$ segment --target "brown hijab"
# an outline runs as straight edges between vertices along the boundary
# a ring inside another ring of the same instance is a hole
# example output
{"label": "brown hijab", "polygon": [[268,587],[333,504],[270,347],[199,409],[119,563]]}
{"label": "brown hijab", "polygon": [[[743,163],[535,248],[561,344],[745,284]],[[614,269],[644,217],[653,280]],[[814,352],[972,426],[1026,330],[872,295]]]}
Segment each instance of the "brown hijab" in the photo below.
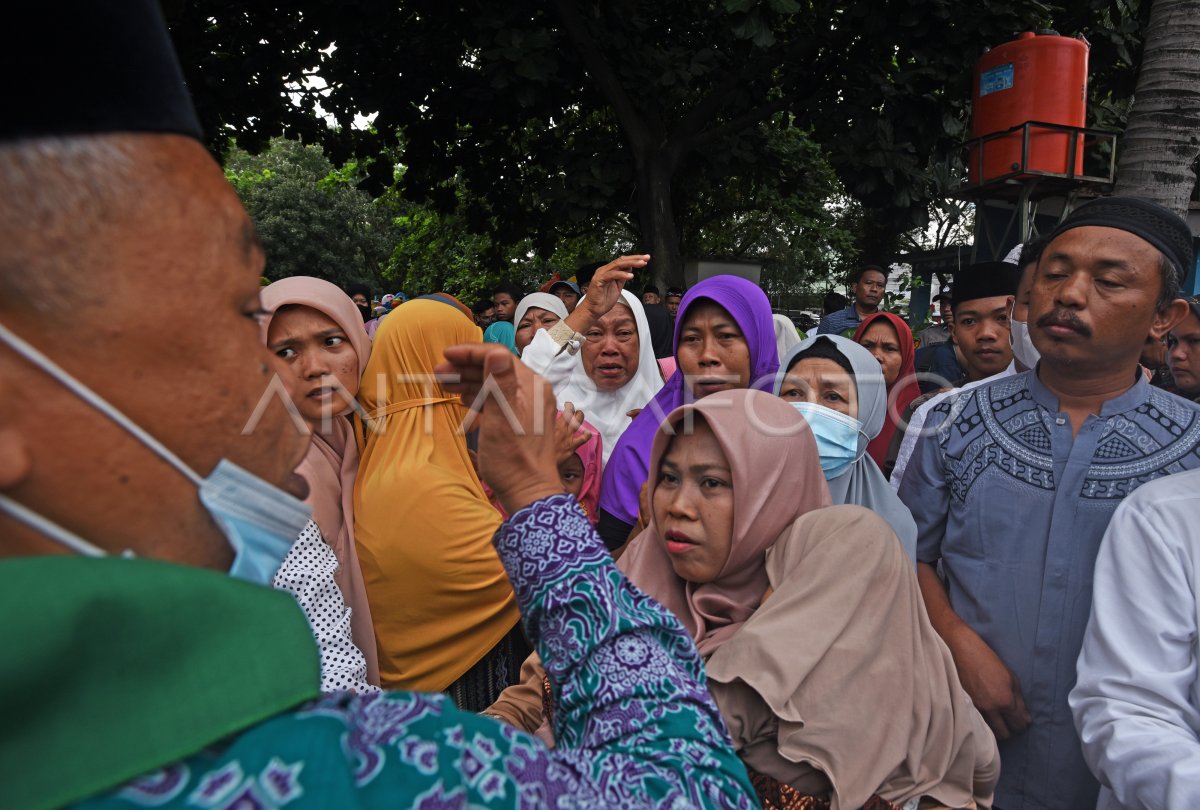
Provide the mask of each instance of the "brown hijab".
{"label": "brown hijab", "polygon": [[961,686],[950,652],[929,623],[912,565],[887,522],[863,507],[847,505],[814,511],[793,522],[766,553],[766,573],[775,592],[733,638],[712,655],[706,666],[711,688],[738,750],[751,767],[789,784],[818,767],[830,780],[832,810],[861,807],[873,793],[897,805],[924,795],[951,807],[990,807],[1000,764],[994,737]]}
{"label": "brown hijab", "polygon": [[649,468],[651,502],[658,483],[658,468],[676,432],[686,432],[686,419],[705,419],[729,461],[733,480],[734,524],[730,555],[716,580],[698,585],[683,580],[674,571],[652,514],[647,528],[633,540],[618,564],[631,581],[678,617],[696,641],[701,654],[707,657],[735,633],[758,607],[768,584],[763,553],[796,517],[831,503],[815,443],[804,419],[788,403],[763,391],[744,389],[716,393],[671,411],[654,437]]}
{"label": "brown hijab", "polygon": [[[376,643],[372,619],[354,539],[353,491],[359,464],[359,455],[350,422],[340,417],[332,420],[330,433],[315,433],[308,454],[295,471],[309,482],[310,493],[306,502],[313,508],[313,518],[339,562],[334,578],[351,613],[351,631],[354,642],[366,658],[368,683],[380,685]],[[272,313],[287,305],[307,306],[328,316],[343,330],[357,355],[360,378],[366,367],[371,348],[358,307],[342,290],[327,281],[311,277],[290,277],[272,283],[261,291],[263,307]],[[263,327],[264,339],[269,327],[269,320]],[[348,402],[342,413],[348,413],[352,406]]]}

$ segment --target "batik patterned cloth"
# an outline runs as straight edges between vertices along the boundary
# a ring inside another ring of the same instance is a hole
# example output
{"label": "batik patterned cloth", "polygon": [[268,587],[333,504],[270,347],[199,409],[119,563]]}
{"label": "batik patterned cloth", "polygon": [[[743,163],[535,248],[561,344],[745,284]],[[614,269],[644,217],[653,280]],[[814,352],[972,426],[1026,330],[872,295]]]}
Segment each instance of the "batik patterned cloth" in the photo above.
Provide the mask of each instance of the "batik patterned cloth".
{"label": "batik patterned cloth", "polygon": [[1146,482],[1200,466],[1200,409],[1193,403],[1150,387],[1140,374],[1130,390],[1104,403],[1099,415],[1089,415],[1075,432],[1053,393],[1031,371],[986,382],[932,408],[898,491],[918,526],[918,562],[941,565],[952,606],[1015,673],[1034,723],[1027,729],[999,743],[1002,766],[994,804],[1007,810],[1092,810],[1099,787],[1084,762],[1068,704],[1092,599],[1092,576],[1101,540],[1120,501]]}
{"label": "batik patterned cloth", "polygon": [[548,497],[515,514],[496,534],[495,544],[515,588],[528,635],[536,640],[555,691],[555,734],[560,746],[551,752],[534,738],[490,718],[460,712],[446,696],[405,693],[368,695],[334,694],[256,726],[232,739],[221,750],[198,753],[82,805],[86,807],[269,808],[399,807],[428,808],[504,807],[509,808],[727,808],[756,806],[755,795],[706,687],[701,661],[690,638],[676,620],[622,577],[572,495]]}

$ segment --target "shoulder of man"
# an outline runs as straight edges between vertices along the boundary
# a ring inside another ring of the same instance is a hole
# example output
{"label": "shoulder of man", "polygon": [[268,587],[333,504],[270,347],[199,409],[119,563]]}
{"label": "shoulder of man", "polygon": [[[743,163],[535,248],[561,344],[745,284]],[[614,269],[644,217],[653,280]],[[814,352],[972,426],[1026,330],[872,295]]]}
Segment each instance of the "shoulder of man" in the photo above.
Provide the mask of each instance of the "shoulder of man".
{"label": "shoulder of man", "polygon": [[1200,398],[1194,399],[1189,399],[1174,392],[1150,385],[1147,402],[1162,410],[1184,413],[1189,412],[1200,412]]}
{"label": "shoulder of man", "polygon": [[[1176,432],[1178,437],[1172,445],[1179,441],[1192,448],[1200,448],[1200,403],[1151,386],[1143,407],[1139,406],[1137,410],[1148,410],[1148,415],[1165,426],[1172,425],[1172,432]],[[1200,453],[1189,453],[1195,462],[1200,462]],[[1195,464],[1186,464],[1189,468]]]}
{"label": "shoulder of man", "polygon": [[1012,396],[1027,387],[1027,375],[1033,372],[1024,372],[1019,374],[999,375],[945,391],[935,392],[934,396],[922,405],[919,410],[925,414],[942,413],[954,419],[973,418],[978,411],[981,395],[986,392],[989,401]]}

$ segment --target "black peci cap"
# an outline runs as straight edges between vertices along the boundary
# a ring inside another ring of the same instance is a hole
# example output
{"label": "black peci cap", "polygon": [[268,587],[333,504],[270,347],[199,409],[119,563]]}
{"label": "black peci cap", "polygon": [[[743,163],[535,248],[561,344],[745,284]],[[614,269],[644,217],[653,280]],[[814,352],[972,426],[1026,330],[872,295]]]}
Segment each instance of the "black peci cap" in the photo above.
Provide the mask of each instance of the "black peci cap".
{"label": "black peci cap", "polygon": [[974,264],[954,273],[952,290],[950,295],[952,307],[956,309],[961,304],[967,301],[985,298],[1016,295],[1019,279],[1019,269],[1013,264],[1002,262],[986,262]]}
{"label": "black peci cap", "polygon": [[4,114],[0,118],[0,141],[39,137],[126,132],[178,134],[202,140],[202,132],[157,0],[69,0],[57,3],[19,3],[19,9],[9,8],[8,13],[23,20],[0,52],[0,67],[9,80]]}

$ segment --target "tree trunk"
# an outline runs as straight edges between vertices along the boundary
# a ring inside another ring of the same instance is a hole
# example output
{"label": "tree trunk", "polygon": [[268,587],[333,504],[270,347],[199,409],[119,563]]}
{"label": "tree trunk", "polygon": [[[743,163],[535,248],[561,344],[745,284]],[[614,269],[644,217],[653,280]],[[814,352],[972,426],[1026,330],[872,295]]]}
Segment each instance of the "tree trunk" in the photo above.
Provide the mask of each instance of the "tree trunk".
{"label": "tree trunk", "polygon": [[668,151],[661,149],[650,149],[638,156],[637,163],[639,224],[644,242],[641,248],[652,255],[648,277],[634,282],[643,286],[651,281],[660,288],[667,286],[683,286],[683,265],[672,201],[672,180],[674,161]]}
{"label": "tree trunk", "polygon": [[1186,216],[1189,199],[1196,185],[1195,166],[1200,153],[1200,0],[1154,0],[1148,25],[1142,61],[1132,107],[1123,140],[1116,181],[1116,193],[1146,197]]}

